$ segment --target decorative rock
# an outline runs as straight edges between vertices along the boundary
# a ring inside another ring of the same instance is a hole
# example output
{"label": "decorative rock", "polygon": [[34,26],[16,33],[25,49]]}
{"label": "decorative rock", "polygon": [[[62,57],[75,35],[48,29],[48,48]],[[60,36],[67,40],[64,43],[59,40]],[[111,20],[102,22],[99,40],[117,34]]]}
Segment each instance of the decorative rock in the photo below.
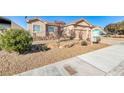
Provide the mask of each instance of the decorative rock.
{"label": "decorative rock", "polygon": [[59,46],[60,49],[65,48],[64,46]]}
{"label": "decorative rock", "polygon": [[58,47],[60,48],[69,48],[75,45],[73,44],[75,43],[68,43],[70,44],[65,44]]}

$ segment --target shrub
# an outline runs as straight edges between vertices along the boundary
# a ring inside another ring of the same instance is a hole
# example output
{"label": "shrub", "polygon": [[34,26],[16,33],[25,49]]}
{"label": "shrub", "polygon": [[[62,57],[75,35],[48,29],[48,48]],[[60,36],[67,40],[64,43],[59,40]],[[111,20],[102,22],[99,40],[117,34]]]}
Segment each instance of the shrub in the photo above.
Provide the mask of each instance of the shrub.
{"label": "shrub", "polygon": [[0,44],[0,46],[0,52],[2,49]]}
{"label": "shrub", "polygon": [[41,47],[41,51],[45,51],[49,50],[49,49],[46,44],[42,44]]}
{"label": "shrub", "polygon": [[[1,45],[1,43],[0,44],[0,52],[2,50]],[[0,40],[0,42],[1,42],[1,38]],[[0,36],[1,37],[1,34]]]}
{"label": "shrub", "polygon": [[111,35],[109,34],[107,34],[106,37],[111,37]]}
{"label": "shrub", "polygon": [[22,53],[27,50],[29,49],[32,44],[32,38],[30,34],[26,31],[22,30],[10,29],[12,30],[8,30],[3,33],[0,37],[0,45],[2,49],[7,51],[10,52],[14,51],[17,52]]}
{"label": "shrub", "polygon": [[96,37],[96,43],[98,43],[102,40],[101,39],[100,37]]}
{"label": "shrub", "polygon": [[70,36],[70,40],[73,40],[75,38],[72,36]]}
{"label": "shrub", "polygon": [[88,44],[86,40],[82,40],[81,43],[82,46],[87,46]]}
{"label": "shrub", "polygon": [[49,49],[46,44],[36,44],[31,46],[31,51],[34,52],[45,51],[49,50]]}

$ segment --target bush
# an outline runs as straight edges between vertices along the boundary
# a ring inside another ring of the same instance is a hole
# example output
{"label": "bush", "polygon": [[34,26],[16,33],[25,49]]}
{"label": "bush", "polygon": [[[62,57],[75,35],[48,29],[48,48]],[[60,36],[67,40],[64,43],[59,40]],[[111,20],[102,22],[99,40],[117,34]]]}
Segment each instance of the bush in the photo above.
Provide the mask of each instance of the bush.
{"label": "bush", "polygon": [[75,38],[72,36],[69,37],[71,41],[72,40]]}
{"label": "bush", "polygon": [[86,40],[82,40],[81,43],[82,46],[87,46],[88,44]]}
{"label": "bush", "polygon": [[42,44],[41,46],[41,50],[44,51],[50,50],[49,49],[46,44]]}
{"label": "bush", "polygon": [[98,43],[102,40],[101,39],[100,37],[96,37],[96,43]]}
{"label": "bush", "polygon": [[0,46],[0,52],[2,49],[0,44]]}
{"label": "bush", "polygon": [[0,45],[2,49],[7,51],[10,52],[14,51],[17,52],[22,53],[27,50],[29,49],[32,44],[32,38],[30,34],[26,31],[22,30],[10,29],[12,30],[8,30],[3,33],[0,37]]}
{"label": "bush", "polygon": [[31,48],[31,52],[35,52],[44,51],[50,50],[49,49],[46,44],[34,44],[36,45],[32,45]]}

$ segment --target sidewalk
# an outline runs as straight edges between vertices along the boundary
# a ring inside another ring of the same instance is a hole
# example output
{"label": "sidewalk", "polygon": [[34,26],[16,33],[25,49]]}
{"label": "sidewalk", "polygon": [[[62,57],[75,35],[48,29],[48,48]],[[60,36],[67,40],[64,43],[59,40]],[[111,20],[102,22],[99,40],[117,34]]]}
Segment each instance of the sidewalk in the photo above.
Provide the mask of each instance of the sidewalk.
{"label": "sidewalk", "polygon": [[[119,74],[118,69],[121,62],[122,65],[124,58],[124,45],[122,44],[118,44],[109,47],[97,50],[93,52],[88,53],[78,56],[64,60],[59,62],[42,67],[32,70],[23,73],[17,74],[20,76],[72,76],[70,75],[79,76],[96,76],[111,75],[116,75],[118,72]],[[114,69],[116,68],[116,74],[114,73]]]}
{"label": "sidewalk", "polygon": [[49,65],[39,68],[29,71],[19,74],[17,75],[22,76],[63,76],[78,75],[76,76],[84,75],[88,76],[95,75],[105,75],[105,74],[104,72],[99,70],[91,65],[88,64],[82,60],[77,57],[72,57],[74,58],[70,58],[56,63]]}

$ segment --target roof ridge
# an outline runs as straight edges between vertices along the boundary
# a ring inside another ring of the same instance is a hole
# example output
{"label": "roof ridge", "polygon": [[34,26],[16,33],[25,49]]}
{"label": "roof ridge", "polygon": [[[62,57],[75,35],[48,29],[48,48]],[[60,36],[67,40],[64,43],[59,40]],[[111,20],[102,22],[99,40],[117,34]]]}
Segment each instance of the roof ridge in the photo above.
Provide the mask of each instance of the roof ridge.
{"label": "roof ridge", "polygon": [[68,25],[72,25],[77,23],[81,21],[85,21],[87,24],[91,26],[92,25],[93,27],[93,25],[89,23],[86,19],[82,18],[79,19],[67,24]]}

